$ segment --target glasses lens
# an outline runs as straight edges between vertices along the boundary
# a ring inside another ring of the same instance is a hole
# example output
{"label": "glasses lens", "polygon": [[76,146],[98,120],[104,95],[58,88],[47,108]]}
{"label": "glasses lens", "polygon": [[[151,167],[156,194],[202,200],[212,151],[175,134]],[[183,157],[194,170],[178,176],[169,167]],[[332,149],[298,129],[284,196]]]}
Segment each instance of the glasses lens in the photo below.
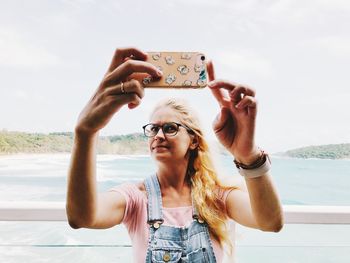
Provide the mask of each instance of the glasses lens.
{"label": "glasses lens", "polygon": [[144,132],[145,130],[145,135],[149,137],[151,137],[155,136],[158,132],[160,128],[159,126],[153,124],[149,124],[145,127]]}
{"label": "glasses lens", "polygon": [[163,130],[165,134],[170,135],[175,135],[177,133],[178,129],[178,127],[176,123],[165,123],[163,126]]}

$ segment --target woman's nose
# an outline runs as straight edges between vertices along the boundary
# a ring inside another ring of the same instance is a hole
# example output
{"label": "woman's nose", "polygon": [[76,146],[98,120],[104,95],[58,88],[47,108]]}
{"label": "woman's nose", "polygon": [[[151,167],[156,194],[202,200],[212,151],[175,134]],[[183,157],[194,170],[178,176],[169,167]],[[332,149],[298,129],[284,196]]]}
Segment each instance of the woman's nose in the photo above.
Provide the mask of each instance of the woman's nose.
{"label": "woman's nose", "polygon": [[160,128],[157,132],[154,137],[155,139],[160,138],[164,139],[165,137],[163,130]]}

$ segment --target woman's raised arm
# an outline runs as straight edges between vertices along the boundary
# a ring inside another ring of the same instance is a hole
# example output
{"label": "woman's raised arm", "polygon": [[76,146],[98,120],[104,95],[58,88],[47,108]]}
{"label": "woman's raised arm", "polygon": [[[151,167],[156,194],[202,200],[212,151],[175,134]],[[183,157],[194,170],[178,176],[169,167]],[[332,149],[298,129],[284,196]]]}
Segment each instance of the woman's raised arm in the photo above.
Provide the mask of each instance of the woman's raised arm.
{"label": "woman's raised arm", "polygon": [[74,143],[68,175],[68,180],[66,210],[69,223],[73,228],[87,227],[88,228],[108,228],[120,223],[123,217],[125,208],[125,200],[122,195],[116,192],[110,192],[97,194],[96,177],[96,146],[99,130],[106,126],[115,113],[124,105],[128,104],[129,109],[137,107],[140,103],[144,95],[144,88],[137,80],[128,80],[129,76],[136,72],[148,73],[153,77],[160,77],[161,73],[152,64],[142,61],[147,58],[147,54],[135,48],[126,48],[124,49],[117,49],[111,64],[100,85],[80,114],[75,129],[75,134]]}

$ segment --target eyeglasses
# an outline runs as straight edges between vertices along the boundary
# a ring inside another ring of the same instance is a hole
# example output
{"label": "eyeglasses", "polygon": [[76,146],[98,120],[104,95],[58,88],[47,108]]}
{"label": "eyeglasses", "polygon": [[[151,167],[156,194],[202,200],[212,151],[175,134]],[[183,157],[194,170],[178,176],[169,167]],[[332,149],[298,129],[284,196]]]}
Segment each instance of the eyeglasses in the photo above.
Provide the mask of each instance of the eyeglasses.
{"label": "eyeglasses", "polygon": [[163,131],[164,135],[169,136],[174,136],[176,135],[178,131],[180,126],[186,129],[189,133],[194,134],[193,130],[192,130],[186,126],[179,123],[173,122],[170,122],[166,123],[162,124],[164,125],[159,125],[150,123],[143,126],[144,134],[147,137],[152,137],[156,136],[160,128]]}

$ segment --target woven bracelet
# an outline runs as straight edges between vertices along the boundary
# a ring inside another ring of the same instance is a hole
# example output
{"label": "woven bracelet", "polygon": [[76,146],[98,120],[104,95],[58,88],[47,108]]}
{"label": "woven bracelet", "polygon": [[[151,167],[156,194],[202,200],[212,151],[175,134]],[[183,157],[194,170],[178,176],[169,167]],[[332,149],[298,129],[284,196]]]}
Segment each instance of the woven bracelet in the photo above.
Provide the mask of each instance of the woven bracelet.
{"label": "woven bracelet", "polygon": [[263,175],[268,172],[271,168],[271,161],[268,154],[261,150],[261,154],[257,160],[252,163],[252,164],[248,165],[241,163],[236,160],[234,160],[234,162],[238,170],[241,175],[247,178],[254,178],[259,177]]}

